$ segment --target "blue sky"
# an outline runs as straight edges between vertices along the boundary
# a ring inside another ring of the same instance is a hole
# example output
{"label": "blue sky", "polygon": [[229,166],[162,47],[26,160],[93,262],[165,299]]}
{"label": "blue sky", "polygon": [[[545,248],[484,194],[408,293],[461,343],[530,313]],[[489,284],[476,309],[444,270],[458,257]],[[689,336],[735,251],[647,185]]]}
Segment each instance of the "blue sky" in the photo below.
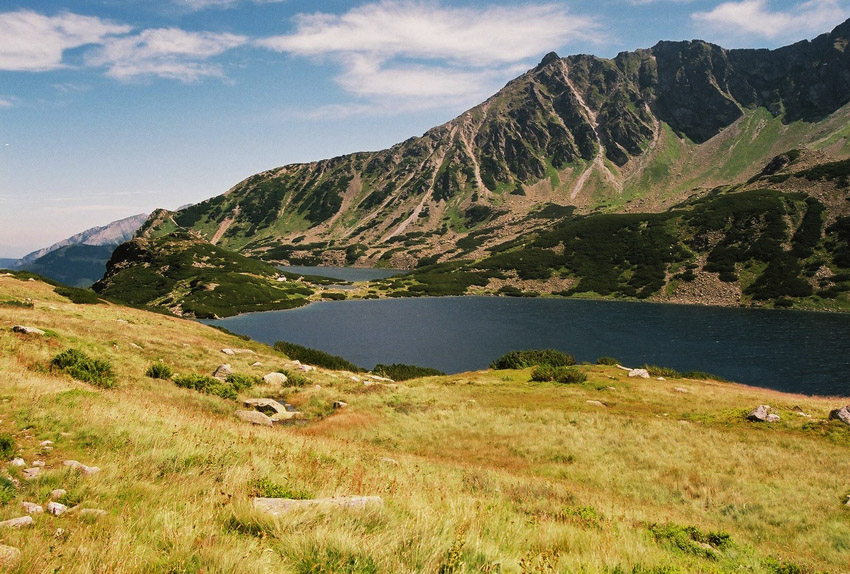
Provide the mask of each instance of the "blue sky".
{"label": "blue sky", "polygon": [[609,58],[620,51],[652,46],[659,40],[705,39],[728,47],[777,47],[826,32],[850,16],[850,0],[777,1],[633,0],[486,2],[468,0],[416,1],[397,0],[304,2],[297,0],[103,0],[29,1],[5,0],[0,8],[0,257],[16,257],[91,227],[159,207],[174,208],[218,195],[251,174],[289,163],[315,160],[356,151],[382,149],[444,122],[486,98],[553,49],[562,55],[589,53]]}

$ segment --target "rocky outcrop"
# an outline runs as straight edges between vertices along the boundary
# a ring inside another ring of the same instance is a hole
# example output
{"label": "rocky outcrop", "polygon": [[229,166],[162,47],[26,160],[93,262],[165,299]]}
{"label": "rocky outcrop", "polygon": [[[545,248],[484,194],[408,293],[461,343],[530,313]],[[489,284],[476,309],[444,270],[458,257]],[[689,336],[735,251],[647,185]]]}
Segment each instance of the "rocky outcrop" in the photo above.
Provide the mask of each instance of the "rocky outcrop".
{"label": "rocky outcrop", "polygon": [[829,420],[839,420],[845,424],[850,425],[850,405],[836,409],[832,410],[829,414]]}
{"label": "rocky outcrop", "polygon": [[749,412],[747,416],[746,415],[747,420],[755,422],[777,422],[780,420],[780,416],[774,413],[771,413],[771,407],[767,405],[759,405],[758,407]]}

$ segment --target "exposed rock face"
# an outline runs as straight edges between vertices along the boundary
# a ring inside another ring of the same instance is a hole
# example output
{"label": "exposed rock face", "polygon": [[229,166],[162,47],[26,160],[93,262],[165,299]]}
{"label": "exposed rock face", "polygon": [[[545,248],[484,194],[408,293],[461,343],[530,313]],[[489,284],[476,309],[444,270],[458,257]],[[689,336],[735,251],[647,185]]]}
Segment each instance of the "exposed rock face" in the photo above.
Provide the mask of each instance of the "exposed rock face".
{"label": "exposed rock face", "polygon": [[850,405],[836,409],[832,410],[829,415],[829,419],[833,419],[838,420],[850,426]]}
{"label": "exposed rock face", "polygon": [[232,374],[232,368],[230,364],[220,364],[213,373],[212,377],[222,380],[226,380],[228,375]]}

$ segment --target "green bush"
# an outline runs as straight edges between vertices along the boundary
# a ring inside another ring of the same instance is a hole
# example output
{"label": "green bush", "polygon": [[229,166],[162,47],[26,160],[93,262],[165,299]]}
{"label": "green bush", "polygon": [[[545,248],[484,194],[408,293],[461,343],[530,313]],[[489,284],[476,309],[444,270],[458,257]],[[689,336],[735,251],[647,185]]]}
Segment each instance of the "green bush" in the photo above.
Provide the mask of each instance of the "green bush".
{"label": "green bush", "polygon": [[17,493],[16,487],[13,481],[7,477],[0,477],[0,505],[5,505],[13,500]]}
{"label": "green bush", "polygon": [[241,391],[263,383],[263,379],[261,377],[236,373],[232,373],[226,377],[226,382],[232,386],[237,391]]}
{"label": "green bush", "polygon": [[15,454],[16,450],[16,445],[14,437],[7,433],[3,433],[5,434],[0,435],[0,459],[6,459],[11,458]]}
{"label": "green bush", "polygon": [[618,360],[612,357],[602,356],[597,359],[596,362],[599,365],[615,366],[619,364]]}
{"label": "green bush", "polygon": [[67,298],[76,304],[101,304],[105,302],[97,296],[95,292],[89,289],[65,286],[59,286],[54,289],[54,293]]}
{"label": "green bush", "polygon": [[549,365],[538,365],[533,370],[531,374],[531,380],[538,382],[556,382],[564,384],[578,384],[584,382],[587,378],[586,374],[575,368],[561,366],[557,367]]}
{"label": "green bush", "polygon": [[323,351],[284,341],[279,341],[274,344],[274,348],[284,354],[291,359],[304,363],[334,370],[346,370],[354,372],[362,372],[364,369],[353,364],[341,357],[329,354]]}
{"label": "green bush", "polygon": [[704,532],[693,526],[682,526],[672,523],[664,524],[650,524],[649,529],[658,542],[665,542],[686,553],[709,559],[717,559],[716,549],[722,549],[732,542],[730,535],[724,532]]}
{"label": "green bush", "polygon": [[53,357],[51,365],[68,374],[75,379],[103,388],[110,388],[115,386],[116,382],[111,363],[104,360],[90,358],[81,351],[74,349],[69,349]]}
{"label": "green bush", "polygon": [[294,373],[284,369],[277,371],[283,374],[287,377],[287,386],[298,387],[304,387],[312,384],[312,381],[307,377],[299,373]]}
{"label": "green bush", "polygon": [[190,374],[174,377],[174,383],[178,386],[195,390],[207,394],[218,396],[222,398],[235,400],[237,397],[236,389],[228,383],[207,375]]}
{"label": "green bush", "polygon": [[445,373],[433,368],[398,363],[389,365],[377,364],[373,370],[375,374],[392,379],[396,381],[402,381],[421,377],[445,375]]}
{"label": "green bush", "polygon": [[145,372],[145,376],[156,379],[170,379],[173,374],[171,367],[164,363],[160,362],[150,364]]}
{"label": "green bush", "polygon": [[522,369],[537,365],[547,365],[555,367],[560,366],[571,366],[576,364],[575,358],[571,355],[554,349],[546,349],[544,350],[534,350],[512,351],[490,363],[489,367],[494,370],[503,369]]}

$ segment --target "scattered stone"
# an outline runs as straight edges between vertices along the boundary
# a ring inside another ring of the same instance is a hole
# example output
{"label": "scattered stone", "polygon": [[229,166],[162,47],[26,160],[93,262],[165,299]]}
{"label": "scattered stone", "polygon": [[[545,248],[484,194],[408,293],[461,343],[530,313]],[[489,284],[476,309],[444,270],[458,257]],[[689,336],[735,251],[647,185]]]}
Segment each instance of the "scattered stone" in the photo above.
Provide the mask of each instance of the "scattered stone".
{"label": "scattered stone", "polygon": [[372,374],[366,374],[365,376],[374,380],[385,382],[391,382],[389,383],[396,382],[392,379]]}
{"label": "scattered stone", "polygon": [[267,384],[284,385],[288,382],[288,378],[285,374],[276,372],[272,372],[267,374],[263,377],[263,381]]}
{"label": "scattered stone", "polygon": [[27,514],[35,514],[44,512],[42,506],[35,503],[25,501],[20,504],[24,509]]}
{"label": "scattered stone", "polygon": [[46,447],[42,447],[42,451],[47,452],[54,450],[52,446],[44,446]]}
{"label": "scattered stone", "polygon": [[13,466],[21,467],[26,466],[26,463],[23,458],[17,457],[12,460],[10,464]]}
{"label": "scattered stone", "polygon": [[756,409],[752,410],[747,416],[747,420],[758,422],[766,422],[769,414],[770,408],[768,405],[759,405]]}
{"label": "scattered stone", "polygon": [[225,349],[221,349],[221,352],[227,355],[235,355],[235,351],[234,353],[233,349],[227,348],[223,348]]}
{"label": "scattered stone", "polygon": [[811,418],[813,417],[809,414],[802,412],[795,412],[796,415],[809,418]]}
{"label": "scattered stone", "polygon": [[357,382],[361,382],[361,380],[358,376],[354,375],[351,375],[350,378],[352,381]]}
{"label": "scattered stone", "polygon": [[24,479],[29,480],[33,480],[39,476],[42,471],[42,467],[32,467],[31,468],[27,468],[22,471]]}
{"label": "scattered stone", "polygon": [[674,390],[675,392],[682,393],[688,393],[691,392],[687,389],[680,387],[675,387]]}
{"label": "scattered stone", "polygon": [[616,388],[612,386],[609,386],[604,388],[607,390],[610,391],[614,391],[618,390]]}
{"label": "scattered stone", "polygon": [[20,517],[0,522],[0,528],[21,528],[33,524],[33,518],[29,515]]}
{"label": "scattered stone", "polygon": [[342,496],[330,498],[300,500],[281,498],[253,498],[253,505],[256,510],[276,516],[295,510],[318,507],[323,508],[338,508],[360,510],[372,506],[382,506],[383,502],[380,496]]}
{"label": "scattered stone", "polygon": [[316,370],[315,366],[301,364],[297,369],[303,372],[310,372]]}
{"label": "scattered stone", "polygon": [[249,366],[254,367],[262,366],[262,362],[258,361],[256,361]]}
{"label": "scattered stone", "polygon": [[314,386],[315,390],[320,390],[322,389],[321,385],[317,384]]}
{"label": "scattered stone", "polygon": [[143,348],[139,345],[131,342],[130,345],[133,348],[141,350]]}
{"label": "scattered stone", "polygon": [[829,419],[833,419],[838,420],[850,426],[850,405],[839,408],[832,410],[829,415]]}
{"label": "scattered stone", "polygon": [[285,412],[275,414],[270,417],[273,423],[282,423],[292,421],[299,419],[303,417],[302,413],[298,411],[283,411]]}
{"label": "scattered stone", "polygon": [[257,354],[253,350],[241,348],[230,348],[226,349],[222,349],[222,352],[228,355],[243,354]]}
{"label": "scattered stone", "polygon": [[396,460],[392,458],[388,457],[381,457],[379,460],[382,462],[395,466],[399,466],[399,462]]}
{"label": "scattered stone", "polygon": [[273,399],[267,398],[250,398],[243,401],[244,406],[253,409],[269,416],[275,414],[287,412],[285,406]]}
{"label": "scattered stone", "polygon": [[60,498],[64,496],[68,492],[64,489],[56,489],[50,492],[50,498],[55,500]]}
{"label": "scattered stone", "polygon": [[54,444],[53,441],[49,440],[45,440],[40,442],[40,446],[49,446]]}
{"label": "scattered stone", "polygon": [[97,473],[101,470],[99,467],[90,467],[79,462],[75,460],[66,460],[63,464],[73,469],[78,470],[84,474],[89,475]]}
{"label": "scattered stone", "polygon": [[57,539],[63,539],[66,537],[66,533],[64,529],[60,527],[59,526],[54,533],[53,537]]}
{"label": "scattered stone", "polygon": [[679,419],[678,424],[683,425],[687,425],[685,426],[691,425],[691,422],[686,420],[680,420]]}
{"label": "scattered stone", "polygon": [[272,419],[263,413],[258,411],[252,410],[248,411],[244,410],[235,411],[235,415],[241,420],[256,425],[272,427],[273,425]]}
{"label": "scattered stone", "polygon": [[0,545],[0,568],[7,570],[10,570],[16,567],[20,562],[21,558],[21,554],[20,550],[14,547],[5,545]]}
{"label": "scattered stone", "polygon": [[15,325],[12,329],[13,332],[29,335],[46,335],[45,331],[34,327],[25,326],[21,325]]}
{"label": "scattered stone", "polygon": [[68,507],[65,505],[55,501],[52,501],[47,504],[47,512],[55,516],[58,516],[68,511]]}
{"label": "scattered stone", "polygon": [[221,380],[225,380],[228,375],[232,374],[232,369],[230,364],[220,364],[212,374],[213,378],[216,378]]}
{"label": "scattered stone", "polygon": [[638,377],[646,379],[650,378],[649,372],[645,369],[639,368],[629,370],[628,375],[630,377]]}
{"label": "scattered stone", "polygon": [[660,381],[665,381],[667,380],[663,377],[659,377],[661,376],[657,377],[657,380]]}
{"label": "scattered stone", "polygon": [[43,461],[37,460],[35,462],[34,460],[31,466],[44,468],[46,465],[47,464]]}
{"label": "scattered stone", "polygon": [[342,401],[334,401],[332,405],[334,409],[341,409],[347,407],[348,405],[346,402]]}
{"label": "scattered stone", "polygon": [[130,323],[126,320],[122,319],[116,319],[116,323],[117,322],[121,324],[128,324]]}
{"label": "scattered stone", "polygon": [[604,403],[600,401],[596,400],[586,400],[585,402],[588,404],[596,406],[606,407],[608,406]]}
{"label": "scattered stone", "polygon": [[766,422],[779,422],[780,420],[780,416],[772,413],[767,415]]}

